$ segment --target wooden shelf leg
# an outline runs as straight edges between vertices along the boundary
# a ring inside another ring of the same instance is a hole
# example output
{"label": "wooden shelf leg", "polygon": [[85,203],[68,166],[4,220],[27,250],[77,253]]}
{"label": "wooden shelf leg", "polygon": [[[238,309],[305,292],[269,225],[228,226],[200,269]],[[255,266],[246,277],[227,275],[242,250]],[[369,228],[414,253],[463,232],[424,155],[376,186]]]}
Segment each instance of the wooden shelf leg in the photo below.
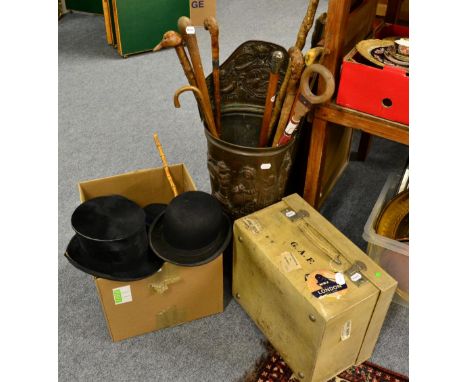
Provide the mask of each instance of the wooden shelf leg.
{"label": "wooden shelf leg", "polygon": [[316,208],[321,197],[322,177],[323,169],[325,161],[327,133],[327,123],[325,120],[315,117],[312,125],[313,129],[311,135],[310,147],[307,164],[305,184],[303,197],[312,207]]}
{"label": "wooden shelf leg", "polygon": [[357,161],[365,161],[368,155],[370,149],[371,139],[371,134],[361,131],[361,134],[360,141],[357,153]]}

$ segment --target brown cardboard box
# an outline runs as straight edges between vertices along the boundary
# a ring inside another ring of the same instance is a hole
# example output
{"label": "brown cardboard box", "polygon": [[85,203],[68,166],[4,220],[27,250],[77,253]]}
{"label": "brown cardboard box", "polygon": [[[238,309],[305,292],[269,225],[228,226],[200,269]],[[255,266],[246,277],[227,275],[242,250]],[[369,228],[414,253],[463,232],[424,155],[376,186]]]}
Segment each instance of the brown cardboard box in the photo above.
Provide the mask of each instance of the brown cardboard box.
{"label": "brown cardboard box", "polygon": [[[197,319],[223,311],[223,274],[222,255],[216,259],[205,265],[194,267],[182,267],[167,263],[157,272],[151,276],[141,280],[130,282],[119,282],[95,277],[95,282],[111,338],[117,341]],[[143,206],[152,203],[168,203],[173,197],[171,189],[162,168],[152,168],[79,183],[80,200],[83,202],[91,198],[112,194],[120,194]],[[168,166],[179,193],[197,189],[184,164]]]}

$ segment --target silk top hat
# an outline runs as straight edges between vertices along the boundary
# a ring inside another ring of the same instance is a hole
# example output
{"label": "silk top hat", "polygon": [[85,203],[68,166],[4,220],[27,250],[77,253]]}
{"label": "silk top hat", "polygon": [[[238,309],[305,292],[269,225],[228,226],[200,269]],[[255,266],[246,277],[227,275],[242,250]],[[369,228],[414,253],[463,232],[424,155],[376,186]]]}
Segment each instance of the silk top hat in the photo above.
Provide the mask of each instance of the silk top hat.
{"label": "silk top hat", "polygon": [[90,199],[79,206],[74,212],[71,219],[72,226],[76,233],[68,245],[65,255],[72,265],[85,272],[98,277],[120,281],[128,281],[137,280],[149,276],[161,268],[163,261],[154,254],[149,247],[145,223],[145,213],[137,204],[122,196],[112,195]]}
{"label": "silk top hat", "polygon": [[220,204],[215,198],[205,192],[197,191],[188,191],[174,198],[168,205],[165,210],[152,224],[149,235],[150,246],[159,257],[173,264],[185,266],[196,266],[210,262],[222,253],[229,243],[232,235],[232,229],[229,217],[223,212]]}

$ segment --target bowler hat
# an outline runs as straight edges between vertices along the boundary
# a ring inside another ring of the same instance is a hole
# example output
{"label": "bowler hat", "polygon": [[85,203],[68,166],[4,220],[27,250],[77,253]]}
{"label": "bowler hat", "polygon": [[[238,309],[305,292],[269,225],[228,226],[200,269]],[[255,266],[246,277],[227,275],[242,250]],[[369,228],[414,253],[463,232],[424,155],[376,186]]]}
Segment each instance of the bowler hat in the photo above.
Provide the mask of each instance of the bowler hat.
{"label": "bowler hat", "polygon": [[150,228],[149,237],[150,246],[159,257],[171,263],[186,266],[196,266],[210,262],[222,253],[229,244],[232,234],[232,229],[230,219],[223,211],[218,201],[212,195],[199,191],[188,191],[174,198],[168,205],[163,213],[155,220]]}
{"label": "bowler hat", "polygon": [[72,215],[71,224],[76,233],[68,245],[65,255],[72,265],[85,272],[98,277],[120,281],[128,281],[137,280],[149,276],[161,268],[163,261],[154,254],[149,247],[145,224],[145,214],[142,208],[130,200],[120,195],[111,195],[91,199],[78,206]]}

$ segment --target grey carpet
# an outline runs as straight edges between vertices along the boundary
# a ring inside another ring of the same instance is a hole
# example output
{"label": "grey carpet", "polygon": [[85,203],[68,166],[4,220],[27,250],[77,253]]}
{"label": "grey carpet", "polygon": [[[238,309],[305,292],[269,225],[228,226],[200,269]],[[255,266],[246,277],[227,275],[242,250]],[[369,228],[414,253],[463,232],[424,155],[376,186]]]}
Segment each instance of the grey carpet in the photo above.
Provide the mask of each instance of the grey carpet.
{"label": "grey carpet", "polygon": [[[152,140],[152,132],[158,132],[167,157],[171,163],[185,162],[200,191],[210,191],[206,162],[206,144],[192,95],[181,96],[182,108],[175,110],[172,104],[172,92],[186,83],[174,51],[165,51],[139,55],[123,59],[106,43],[103,17],[73,13],[64,17],[59,23],[59,240],[58,245],[59,267],[58,273],[59,293],[59,381],[237,381],[263,353],[262,335],[236,302],[231,300],[223,314],[117,343],[110,341],[92,278],[71,266],[62,255],[73,232],[70,225],[70,216],[79,201],[76,184],[80,181],[161,165]],[[366,248],[361,236],[364,223],[389,172],[403,166],[408,150],[400,145],[376,139],[369,158],[365,163],[352,162],[323,209],[323,214],[362,248]],[[220,26],[221,63],[241,43],[250,39],[271,41],[288,47],[294,43],[297,30],[307,7],[307,1],[236,1],[218,0],[218,19]],[[408,309],[392,306],[372,359],[376,363],[402,373],[408,373]],[[205,68],[210,68],[209,34],[201,29],[198,35]],[[326,8],[326,2],[322,0],[318,15]]]}

